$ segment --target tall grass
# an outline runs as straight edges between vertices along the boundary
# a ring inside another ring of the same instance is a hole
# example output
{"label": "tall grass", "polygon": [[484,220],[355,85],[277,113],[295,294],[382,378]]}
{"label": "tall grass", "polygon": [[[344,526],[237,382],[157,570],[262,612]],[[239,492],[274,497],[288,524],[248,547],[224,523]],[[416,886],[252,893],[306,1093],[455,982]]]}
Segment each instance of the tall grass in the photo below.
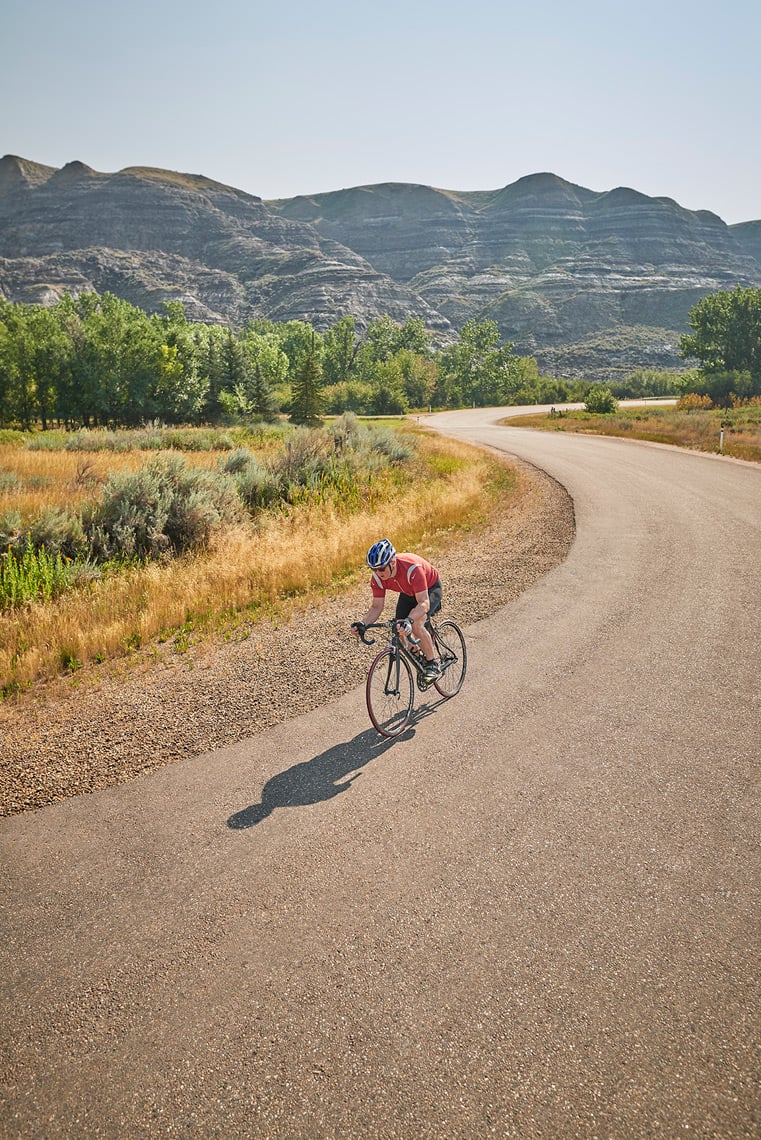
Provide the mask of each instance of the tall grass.
{"label": "tall grass", "polygon": [[[103,451],[93,455],[60,449],[45,449],[37,450],[16,444],[0,444],[0,469],[6,478],[0,480],[0,517],[10,511],[17,511],[25,523],[48,507],[76,509],[97,497],[101,487],[115,473],[140,469],[146,463],[146,454],[140,451]],[[183,457],[190,466],[212,470],[227,451],[221,449],[214,451],[184,452]]]}
{"label": "tall grass", "polygon": [[720,453],[761,463],[761,408],[752,406],[729,409],[707,409],[680,410],[671,408],[645,407],[622,409],[611,415],[600,415],[579,411],[571,411],[551,417],[544,415],[513,417],[507,421],[512,426],[532,427],[546,430],[579,432],[637,439],[670,444],[707,452]]}

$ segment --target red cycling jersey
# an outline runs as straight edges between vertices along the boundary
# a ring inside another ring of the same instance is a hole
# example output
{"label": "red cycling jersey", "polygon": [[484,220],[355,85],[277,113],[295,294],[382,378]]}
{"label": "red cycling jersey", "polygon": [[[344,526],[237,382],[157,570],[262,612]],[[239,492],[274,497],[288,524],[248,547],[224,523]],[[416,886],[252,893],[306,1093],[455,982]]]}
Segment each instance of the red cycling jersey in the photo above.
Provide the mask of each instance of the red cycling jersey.
{"label": "red cycling jersey", "polygon": [[396,569],[393,577],[382,579],[374,572],[371,577],[371,585],[372,595],[377,598],[385,598],[385,594],[389,590],[414,597],[418,593],[429,590],[439,582],[439,572],[434,566],[418,555],[407,553],[396,554]]}

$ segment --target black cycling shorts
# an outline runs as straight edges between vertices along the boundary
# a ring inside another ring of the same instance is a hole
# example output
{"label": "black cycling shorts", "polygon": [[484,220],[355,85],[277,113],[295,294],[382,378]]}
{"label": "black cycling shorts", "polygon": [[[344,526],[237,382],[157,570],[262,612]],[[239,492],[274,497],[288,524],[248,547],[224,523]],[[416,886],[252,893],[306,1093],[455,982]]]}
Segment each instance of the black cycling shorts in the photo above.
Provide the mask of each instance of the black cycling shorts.
{"label": "black cycling shorts", "polygon": [[[417,605],[417,601],[415,597],[400,592],[396,610],[396,619],[402,619],[407,618],[412,609]],[[428,617],[435,615],[440,610],[442,601],[442,587],[439,579],[433,586],[429,588],[428,593],[430,605]]]}

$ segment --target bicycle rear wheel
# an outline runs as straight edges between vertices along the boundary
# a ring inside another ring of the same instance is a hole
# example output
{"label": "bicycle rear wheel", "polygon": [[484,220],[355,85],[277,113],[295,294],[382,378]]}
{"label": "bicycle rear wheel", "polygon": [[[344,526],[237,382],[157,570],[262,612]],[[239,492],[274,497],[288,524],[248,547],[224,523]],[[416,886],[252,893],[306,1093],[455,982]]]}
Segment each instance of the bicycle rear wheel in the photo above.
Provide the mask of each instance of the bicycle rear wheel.
{"label": "bicycle rear wheel", "polygon": [[439,660],[441,675],[434,683],[436,690],[447,699],[457,694],[462,686],[467,668],[467,651],[463,633],[454,621],[446,620],[436,627],[434,634],[434,641],[439,654]]}
{"label": "bicycle rear wheel", "polygon": [[381,735],[387,737],[397,737],[409,723],[414,701],[414,687],[411,667],[407,661],[389,646],[379,652],[370,667],[366,684],[366,699],[368,711],[372,724]]}

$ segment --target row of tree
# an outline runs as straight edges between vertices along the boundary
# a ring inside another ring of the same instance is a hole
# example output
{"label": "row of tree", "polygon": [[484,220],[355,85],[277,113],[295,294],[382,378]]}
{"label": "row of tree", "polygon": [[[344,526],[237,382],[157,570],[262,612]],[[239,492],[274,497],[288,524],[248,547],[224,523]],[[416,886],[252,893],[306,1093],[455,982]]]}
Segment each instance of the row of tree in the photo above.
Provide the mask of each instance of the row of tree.
{"label": "row of tree", "polygon": [[[384,316],[360,333],[349,315],[321,334],[306,322],[254,320],[240,330],[188,321],[180,302],[165,303],[162,314],[150,314],[109,293],[66,296],[51,308],[0,301],[0,425],[129,426],[158,418],[170,422],[218,422],[225,418],[270,418],[285,411],[296,423],[312,423],[323,413],[400,414],[415,409],[586,400],[590,383],[542,377],[534,358],[518,356],[510,343],[502,344],[496,321],[467,321],[454,343],[437,350],[419,317],[399,324]],[[683,338],[682,355],[699,359],[702,390],[752,395],[761,390],[761,290],[737,290],[703,299],[691,312],[692,335]],[[614,386],[618,396],[669,394],[678,390],[675,376],[639,372],[627,384]]]}
{"label": "row of tree", "polygon": [[51,308],[0,302],[0,424],[81,426],[131,425],[157,418],[172,422],[214,422],[226,417],[270,418],[284,410],[298,423],[311,423],[323,413],[397,414],[418,408],[506,403],[523,385],[540,380],[535,360],[516,356],[510,345],[500,345],[499,330],[494,321],[468,322],[455,343],[440,351],[435,350],[421,319],[411,318],[401,325],[386,317],[373,321],[361,336],[349,315],[321,334],[305,322],[252,321],[242,330],[187,321],[182,304],[166,303],[162,314],[149,314],[112,294],[85,294],[75,298],[67,296]]}

